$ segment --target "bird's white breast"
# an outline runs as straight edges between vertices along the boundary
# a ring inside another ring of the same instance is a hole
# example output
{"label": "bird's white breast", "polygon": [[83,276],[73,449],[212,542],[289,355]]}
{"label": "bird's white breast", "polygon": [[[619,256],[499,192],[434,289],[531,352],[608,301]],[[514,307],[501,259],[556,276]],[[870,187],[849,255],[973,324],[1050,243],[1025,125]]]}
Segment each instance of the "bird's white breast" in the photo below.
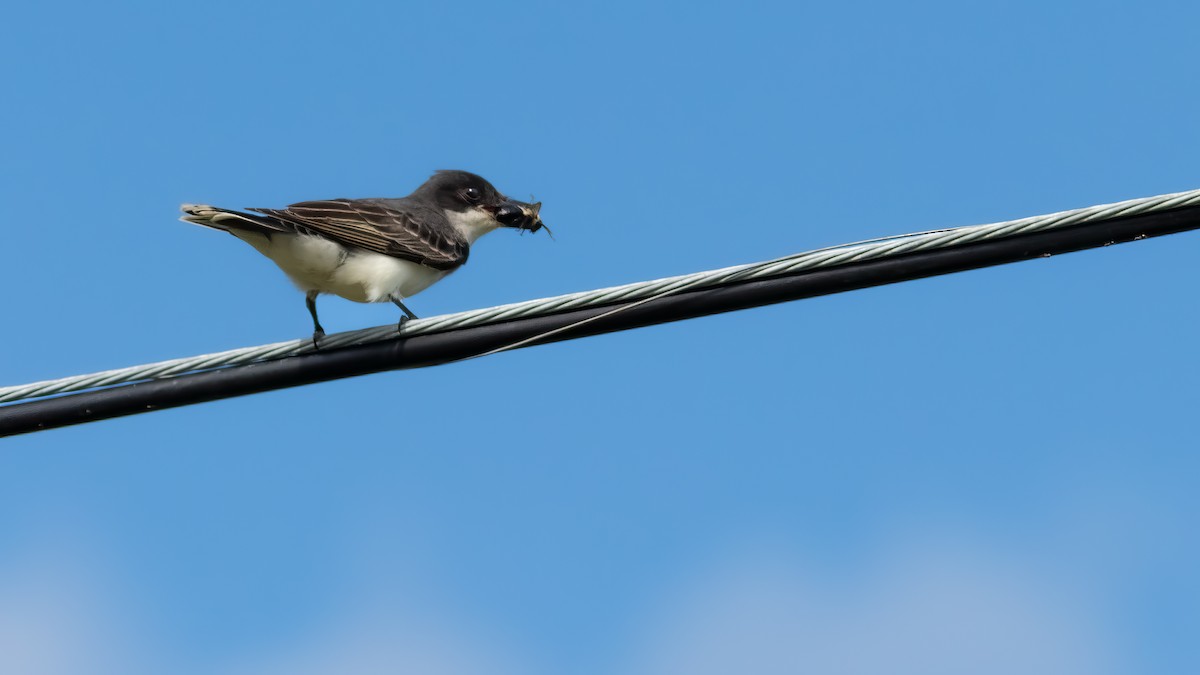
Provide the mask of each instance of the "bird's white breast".
{"label": "bird's white breast", "polygon": [[235,235],[244,240],[278,265],[301,290],[333,294],[357,302],[387,302],[393,295],[402,298],[411,297],[445,276],[448,272],[427,267],[413,262],[359,249],[349,249],[335,242],[316,236],[274,233],[269,237],[255,233],[234,231]]}

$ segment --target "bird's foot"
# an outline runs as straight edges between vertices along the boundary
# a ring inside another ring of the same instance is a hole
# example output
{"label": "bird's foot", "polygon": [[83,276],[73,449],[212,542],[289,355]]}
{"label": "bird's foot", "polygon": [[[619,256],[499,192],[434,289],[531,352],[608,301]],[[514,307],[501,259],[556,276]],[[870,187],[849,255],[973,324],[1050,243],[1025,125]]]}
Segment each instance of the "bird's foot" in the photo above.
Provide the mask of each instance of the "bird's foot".
{"label": "bird's foot", "polygon": [[314,349],[320,350],[320,346],[319,341],[325,337],[325,331],[319,328],[315,330],[312,336],[312,340]]}

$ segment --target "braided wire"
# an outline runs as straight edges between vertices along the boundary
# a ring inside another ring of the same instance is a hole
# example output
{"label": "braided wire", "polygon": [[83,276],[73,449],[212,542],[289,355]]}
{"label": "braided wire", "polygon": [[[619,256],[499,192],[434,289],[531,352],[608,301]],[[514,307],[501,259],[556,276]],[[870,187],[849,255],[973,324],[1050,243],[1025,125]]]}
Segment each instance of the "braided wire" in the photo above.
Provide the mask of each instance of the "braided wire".
{"label": "braided wire", "polygon": [[[1200,204],[1200,190],[1192,190],[989,224],[960,227],[898,235],[838,245],[790,255],[778,259],[576,293],[413,320],[404,323],[403,336],[431,334],[580,309],[621,304],[614,312],[629,308],[621,303],[641,303],[680,292],[818,269],[989,240],[998,239]],[[0,404],[22,400],[185,374],[311,353],[316,351],[310,339],[305,338],[26,384],[0,388]],[[393,339],[397,336],[394,324],[327,335],[322,341],[322,350]],[[497,353],[546,336],[541,335],[488,352]]]}

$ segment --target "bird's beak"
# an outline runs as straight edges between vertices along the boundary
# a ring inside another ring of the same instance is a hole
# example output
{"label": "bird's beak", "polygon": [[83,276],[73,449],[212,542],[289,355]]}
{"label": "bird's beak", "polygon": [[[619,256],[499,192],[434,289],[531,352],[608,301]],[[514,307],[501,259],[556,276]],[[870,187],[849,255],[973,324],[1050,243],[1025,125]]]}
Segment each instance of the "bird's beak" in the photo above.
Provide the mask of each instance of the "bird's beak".
{"label": "bird's beak", "polygon": [[504,226],[535,232],[544,227],[539,215],[542,202],[526,203],[510,199],[506,199],[495,211],[495,219]]}

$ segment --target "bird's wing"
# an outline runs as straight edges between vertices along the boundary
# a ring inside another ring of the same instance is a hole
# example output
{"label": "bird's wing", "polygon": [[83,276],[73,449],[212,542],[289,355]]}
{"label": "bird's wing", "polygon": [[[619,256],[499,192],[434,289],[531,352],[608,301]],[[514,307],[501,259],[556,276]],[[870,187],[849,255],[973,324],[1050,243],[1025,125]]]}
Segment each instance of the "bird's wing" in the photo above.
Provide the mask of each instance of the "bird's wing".
{"label": "bird's wing", "polygon": [[320,235],[347,246],[352,246],[418,263],[436,269],[453,269],[465,263],[470,249],[467,242],[444,229],[438,229],[426,219],[398,205],[386,205],[374,200],[333,199],[295,203],[283,209],[247,209],[266,215],[278,224],[298,233]]}

